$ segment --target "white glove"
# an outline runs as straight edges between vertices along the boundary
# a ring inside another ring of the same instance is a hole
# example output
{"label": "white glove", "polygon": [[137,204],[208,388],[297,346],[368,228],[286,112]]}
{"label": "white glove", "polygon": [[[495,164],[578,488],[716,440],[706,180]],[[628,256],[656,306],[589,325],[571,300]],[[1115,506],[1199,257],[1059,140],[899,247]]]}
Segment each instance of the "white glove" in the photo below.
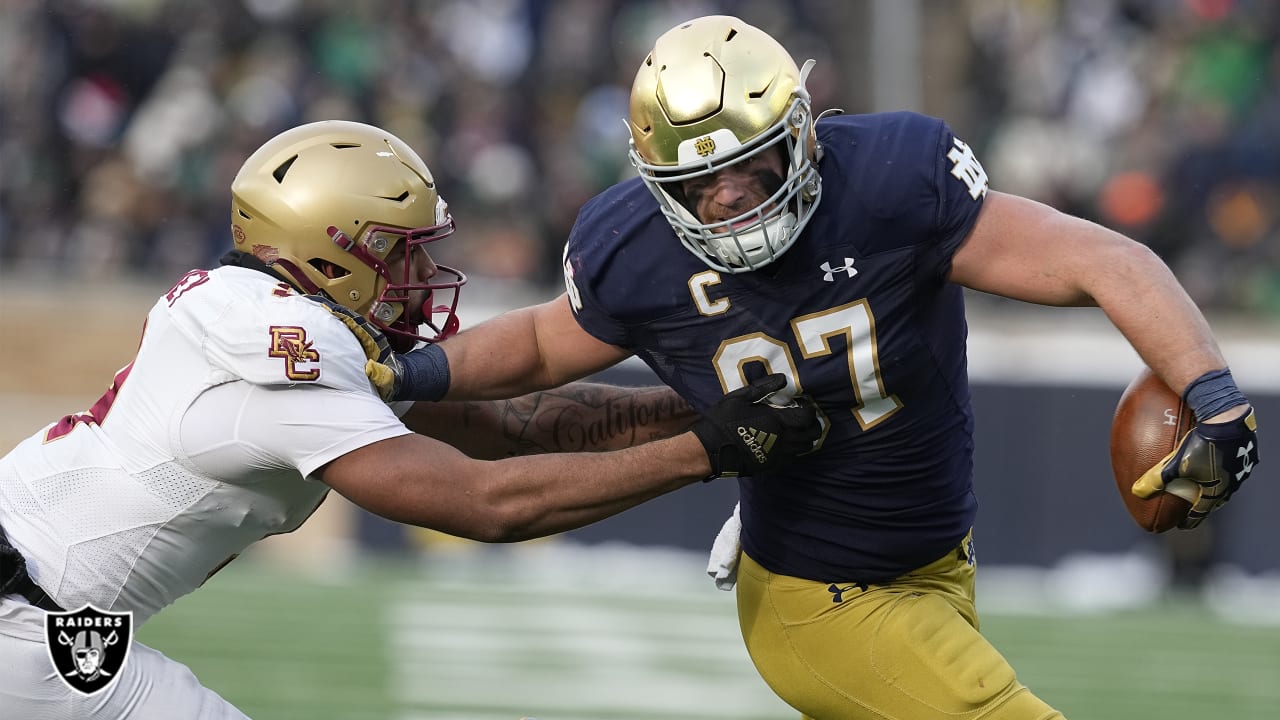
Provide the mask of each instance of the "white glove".
{"label": "white glove", "polygon": [[735,504],[732,514],[725,522],[714,541],[710,554],[707,570],[708,575],[713,579],[718,589],[728,591],[733,589],[736,583],[737,570],[741,549],[740,541],[741,527],[739,512],[739,504]]}

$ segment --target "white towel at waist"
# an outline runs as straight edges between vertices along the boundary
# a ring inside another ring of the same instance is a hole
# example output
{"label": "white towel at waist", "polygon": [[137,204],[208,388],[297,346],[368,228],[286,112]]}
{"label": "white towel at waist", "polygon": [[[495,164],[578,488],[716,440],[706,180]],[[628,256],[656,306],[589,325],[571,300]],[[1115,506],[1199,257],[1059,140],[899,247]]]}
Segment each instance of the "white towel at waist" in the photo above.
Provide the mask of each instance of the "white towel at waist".
{"label": "white towel at waist", "polygon": [[714,580],[717,588],[727,591],[733,589],[736,583],[737,569],[741,550],[740,539],[741,528],[739,512],[739,504],[735,504],[732,514],[726,521],[715,538],[710,554],[707,570],[708,575]]}

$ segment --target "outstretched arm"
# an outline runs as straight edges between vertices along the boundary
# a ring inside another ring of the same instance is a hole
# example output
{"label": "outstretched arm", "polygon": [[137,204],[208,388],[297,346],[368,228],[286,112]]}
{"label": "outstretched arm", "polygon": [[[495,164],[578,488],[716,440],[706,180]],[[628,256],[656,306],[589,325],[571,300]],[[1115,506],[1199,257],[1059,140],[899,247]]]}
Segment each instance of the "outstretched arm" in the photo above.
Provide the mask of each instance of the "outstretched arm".
{"label": "outstretched arm", "polygon": [[1182,527],[1191,529],[1228,500],[1252,472],[1259,459],[1255,418],[1244,395],[1236,386],[1206,320],[1168,268],[1151,250],[1123,235],[1024,198],[990,191],[975,227],[954,256],[950,279],[967,287],[1030,302],[1051,305],[1096,305],[1102,309],[1153,371],[1184,398],[1199,423],[1183,437],[1177,448],[1143,475],[1133,486],[1134,495],[1149,497],[1175,479],[1186,478],[1200,485],[1200,494]]}
{"label": "outstretched arm", "polygon": [[395,357],[369,361],[366,372],[384,400],[438,401],[443,400],[483,400],[513,398],[535,391],[559,386],[614,365],[631,354],[628,350],[599,341],[580,327],[573,315],[567,296],[563,295],[549,302],[508,312],[448,339]]}
{"label": "outstretched arm", "polygon": [[630,355],[629,351],[600,341],[582,329],[573,316],[567,296],[562,295],[548,302],[506,313],[465,331],[440,344],[448,359],[450,384],[445,400],[510,398],[537,390],[554,387],[582,378],[616,364]]}
{"label": "outstretched arm", "polygon": [[634,388],[577,382],[553,390],[541,391],[510,400],[424,402],[416,403],[402,419],[410,429],[449,444],[476,458],[487,459],[551,452],[588,452],[614,450],[675,435],[690,428],[698,416],[674,391],[665,387]]}
{"label": "outstretched arm", "polygon": [[550,454],[490,461],[474,460],[446,444],[415,433],[374,443],[334,460],[321,470],[323,481],[360,506],[386,518],[484,542],[511,542],[540,537],[586,525],[705,478],[710,471],[707,455],[692,433],[612,453]]}
{"label": "outstretched arm", "polygon": [[780,406],[768,402],[774,393],[785,387],[785,377],[774,374],[727,394],[687,431],[676,436],[613,452],[555,453],[488,461],[473,459],[444,443],[421,434],[411,433],[369,444],[331,461],[316,472],[321,480],[363,508],[387,518],[488,542],[509,542],[538,537],[586,525],[698,480],[752,472],[776,466],[810,449],[821,433],[816,406],[806,402]]}
{"label": "outstretched arm", "polygon": [[[1150,249],[1112,230],[1021,197],[990,191],[975,227],[954,256],[950,279],[969,288],[1047,306],[1099,306],[1152,370],[1176,391],[1182,392],[1190,382],[1209,371],[1226,367],[1226,362],[1203,315],[1167,267]],[[1232,417],[1244,414],[1243,406],[1232,410]]]}

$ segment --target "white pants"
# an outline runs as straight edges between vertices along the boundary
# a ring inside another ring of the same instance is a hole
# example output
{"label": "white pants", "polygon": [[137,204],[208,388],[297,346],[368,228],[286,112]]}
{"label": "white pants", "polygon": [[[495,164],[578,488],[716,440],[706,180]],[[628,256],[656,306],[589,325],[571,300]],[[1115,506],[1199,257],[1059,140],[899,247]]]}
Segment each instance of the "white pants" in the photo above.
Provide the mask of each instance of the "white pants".
{"label": "white pants", "polygon": [[250,720],[215,693],[202,686],[187,667],[138,642],[132,642],[124,669],[108,687],[97,694],[86,696],[71,690],[57,675],[49,659],[44,630],[44,611],[13,597],[0,598],[0,720],[173,720],[177,718],[196,720]]}

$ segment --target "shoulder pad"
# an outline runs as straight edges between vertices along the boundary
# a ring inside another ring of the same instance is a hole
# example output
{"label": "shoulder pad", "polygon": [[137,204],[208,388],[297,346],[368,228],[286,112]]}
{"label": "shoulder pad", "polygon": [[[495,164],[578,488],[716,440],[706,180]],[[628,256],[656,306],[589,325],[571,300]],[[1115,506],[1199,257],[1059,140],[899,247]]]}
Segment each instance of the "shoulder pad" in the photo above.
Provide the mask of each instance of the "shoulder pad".
{"label": "shoulder pad", "polygon": [[200,293],[190,293],[170,308],[175,321],[192,333],[201,333],[203,349],[210,365],[235,377],[260,385],[289,385],[307,383],[339,389],[371,391],[371,385],[364,371],[366,355],[356,338],[344,324],[324,307],[301,296],[287,286],[259,273],[232,268],[224,268],[210,273],[211,281]]}

